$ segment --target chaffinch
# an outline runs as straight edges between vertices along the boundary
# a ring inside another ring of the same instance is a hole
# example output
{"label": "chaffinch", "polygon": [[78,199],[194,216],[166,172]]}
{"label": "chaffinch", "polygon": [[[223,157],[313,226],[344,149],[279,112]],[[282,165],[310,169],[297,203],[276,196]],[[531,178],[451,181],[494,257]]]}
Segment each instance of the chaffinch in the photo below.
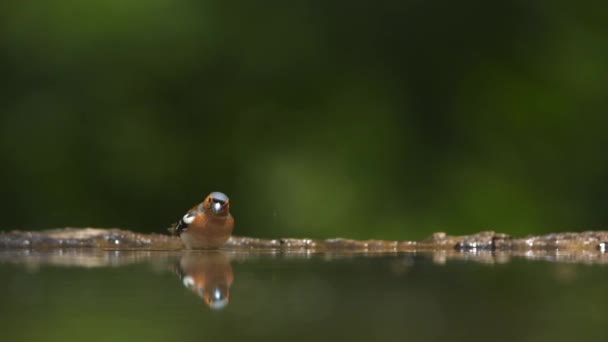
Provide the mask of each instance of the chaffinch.
{"label": "chaffinch", "polygon": [[231,235],[234,227],[234,219],[229,211],[230,207],[230,203],[228,198],[224,193],[218,192],[213,192],[207,196],[203,202],[195,206],[185,214],[179,222],[170,229],[174,234],[178,234],[185,245],[187,249],[217,249],[224,245]]}

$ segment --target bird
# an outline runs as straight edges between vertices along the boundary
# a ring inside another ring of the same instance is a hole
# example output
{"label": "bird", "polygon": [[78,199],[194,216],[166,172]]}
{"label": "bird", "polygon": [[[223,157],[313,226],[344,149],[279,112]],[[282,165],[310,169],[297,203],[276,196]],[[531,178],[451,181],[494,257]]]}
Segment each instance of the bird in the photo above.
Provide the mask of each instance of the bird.
{"label": "bird", "polygon": [[205,251],[185,251],[174,269],[182,281],[183,285],[197,295],[212,309],[222,309],[228,304],[230,297],[230,288],[234,279],[234,275],[229,258],[223,251],[217,250],[209,250]]}
{"label": "bird", "polygon": [[179,235],[187,250],[188,249],[217,249],[223,246],[230,237],[234,227],[234,219],[230,213],[230,202],[228,197],[222,192],[212,192],[206,197],[204,201],[196,205],[183,216],[180,221],[169,229],[174,235]]}

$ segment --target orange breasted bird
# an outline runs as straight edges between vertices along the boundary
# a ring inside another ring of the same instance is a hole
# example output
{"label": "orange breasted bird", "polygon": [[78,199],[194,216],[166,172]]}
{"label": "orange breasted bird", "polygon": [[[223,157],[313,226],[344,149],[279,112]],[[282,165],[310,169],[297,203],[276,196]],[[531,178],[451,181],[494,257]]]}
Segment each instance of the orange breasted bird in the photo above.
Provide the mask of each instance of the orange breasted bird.
{"label": "orange breasted bird", "polygon": [[208,306],[213,309],[222,309],[228,304],[230,296],[230,288],[233,282],[234,276],[230,261],[227,255],[221,251],[195,251],[185,252],[182,256],[176,268],[177,273],[180,277],[184,286],[203,299]]}
{"label": "orange breasted bird", "polygon": [[170,229],[174,234],[178,234],[185,245],[187,249],[214,249],[219,248],[224,245],[231,235],[234,227],[234,219],[229,211],[230,207],[230,203],[228,198],[224,193],[218,192],[213,192],[207,196],[203,202],[195,206],[185,214],[179,222],[175,226]]}

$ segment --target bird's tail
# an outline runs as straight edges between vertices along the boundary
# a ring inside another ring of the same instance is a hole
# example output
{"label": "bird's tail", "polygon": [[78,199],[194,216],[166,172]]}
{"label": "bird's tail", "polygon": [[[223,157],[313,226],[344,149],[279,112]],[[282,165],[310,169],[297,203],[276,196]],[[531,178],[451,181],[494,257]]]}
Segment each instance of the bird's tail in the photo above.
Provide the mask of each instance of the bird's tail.
{"label": "bird's tail", "polygon": [[169,227],[168,226],[167,231],[171,234],[169,235],[174,235],[174,236],[179,234],[178,229],[178,227],[179,223],[174,223]]}

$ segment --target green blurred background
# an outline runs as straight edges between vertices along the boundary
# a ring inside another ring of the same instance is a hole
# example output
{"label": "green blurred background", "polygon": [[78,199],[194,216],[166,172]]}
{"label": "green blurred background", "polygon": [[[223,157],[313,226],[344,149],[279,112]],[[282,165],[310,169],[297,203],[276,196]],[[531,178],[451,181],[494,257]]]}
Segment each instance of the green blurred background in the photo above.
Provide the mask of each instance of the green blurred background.
{"label": "green blurred background", "polygon": [[418,239],[440,229],[454,235],[488,229],[518,234],[605,228],[608,221],[607,143],[608,23],[606,2],[586,2],[574,9],[568,1],[338,1],[296,1],[86,0],[0,1],[0,148],[1,210],[0,230],[77,226],[118,227],[159,233],[212,190],[228,193],[237,222],[235,234],[268,237],[289,236]]}

